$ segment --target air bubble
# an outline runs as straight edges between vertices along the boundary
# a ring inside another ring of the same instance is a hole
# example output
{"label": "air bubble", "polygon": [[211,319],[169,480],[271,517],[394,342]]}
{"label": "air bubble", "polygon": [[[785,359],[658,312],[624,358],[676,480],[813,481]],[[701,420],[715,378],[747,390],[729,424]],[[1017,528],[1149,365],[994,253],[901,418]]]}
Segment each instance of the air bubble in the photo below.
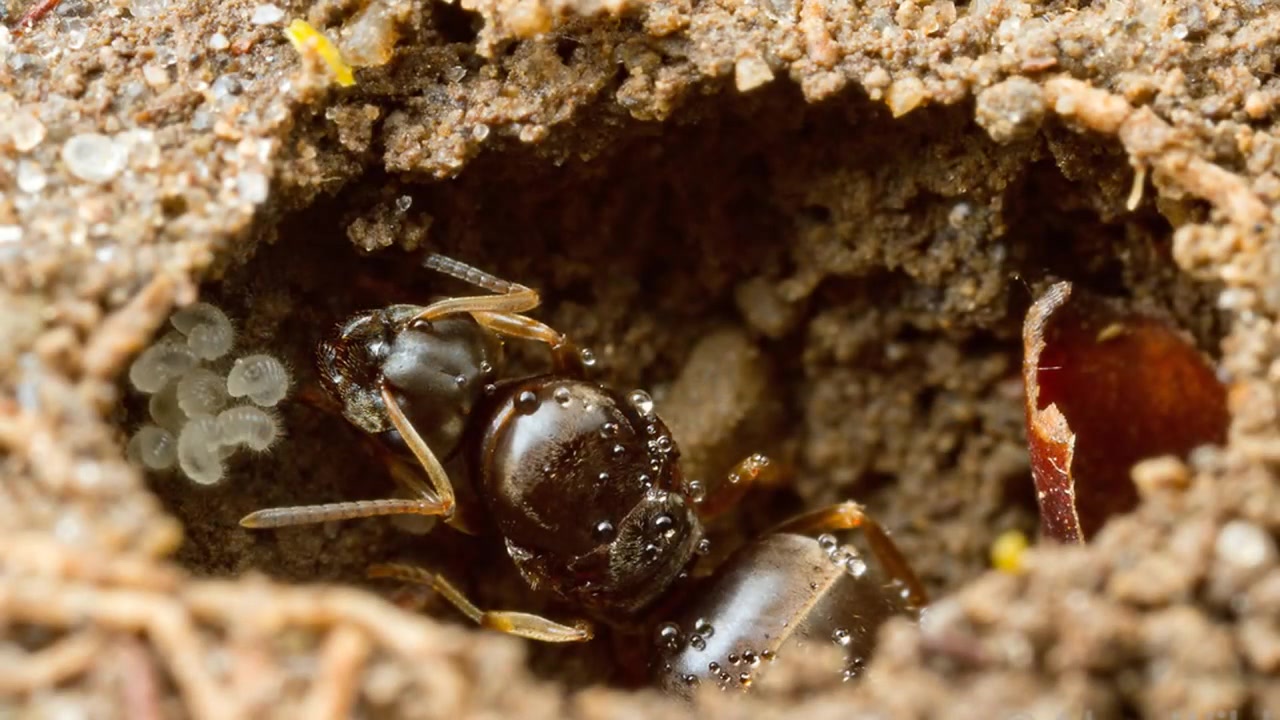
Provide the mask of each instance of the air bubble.
{"label": "air bubble", "polygon": [[755,667],[759,665],[759,657],[755,652],[747,650],[743,654],[743,661],[750,666]]}
{"label": "air bubble", "polygon": [[494,373],[494,366],[487,361],[481,361],[478,367],[480,374],[487,377]]}
{"label": "air bubble", "polygon": [[217,373],[205,368],[196,368],[184,376],[177,384],[177,402],[182,412],[189,416],[206,414],[211,415],[223,409],[226,405],[228,398],[225,378]]}
{"label": "air bubble", "polygon": [[188,420],[188,416],[182,410],[178,400],[177,382],[170,382],[159,392],[151,396],[148,405],[148,411],[153,421],[161,427],[177,433]]}
{"label": "air bubble", "polygon": [[613,540],[616,536],[616,530],[613,524],[607,520],[598,522],[593,529],[593,535],[597,541],[606,542]]}
{"label": "air bubble", "polygon": [[227,391],[234,398],[247,397],[256,404],[269,407],[275,405],[284,398],[289,388],[290,380],[288,372],[280,361],[270,355],[259,354],[237,359],[227,377]]}
{"label": "air bubble", "polygon": [[130,367],[129,378],[134,387],[144,393],[154,393],[162,389],[169,381],[177,379],[195,366],[198,362],[196,356],[187,345],[178,338],[167,336],[142,352]]}
{"label": "air bubble", "polygon": [[699,618],[695,623],[694,628],[695,632],[705,638],[713,637],[715,631],[713,625],[703,618]]}
{"label": "air bubble", "polygon": [[611,449],[611,453],[614,458],[620,458],[626,453],[626,449],[623,445],[619,444],[615,444]]}
{"label": "air bubble", "polygon": [[686,489],[688,495],[691,500],[696,503],[700,503],[704,501],[707,495],[705,485],[700,481],[695,480],[688,482]]}
{"label": "air bubble", "polygon": [[208,416],[193,418],[183,429],[179,436],[177,446],[177,458],[182,471],[196,483],[208,485],[218,482],[224,475],[223,460],[220,453],[220,441],[219,424],[215,418]]}
{"label": "air bubble", "polygon": [[634,390],[628,396],[628,400],[642,416],[652,415],[654,408],[654,404],[649,394],[642,390]]}
{"label": "air bubble", "polygon": [[457,374],[454,379],[456,385],[460,388],[462,388],[466,386],[468,379],[464,374]]}
{"label": "air bubble", "polygon": [[655,517],[653,523],[653,529],[659,533],[666,533],[674,529],[675,521],[671,515],[663,513]]}
{"label": "air bubble", "polygon": [[694,634],[689,638],[689,643],[692,648],[697,651],[702,651],[706,649],[706,642],[702,635],[698,634]]}
{"label": "air bubble", "polygon": [[851,643],[852,639],[850,632],[844,628],[838,628],[832,632],[832,641],[841,646],[847,646]]}
{"label": "air bubble", "polygon": [[606,483],[610,480],[610,476],[608,472],[600,472],[598,475],[598,481],[602,484]]}
{"label": "air bubble", "polygon": [[608,439],[611,438],[616,437],[619,427],[615,422],[605,422],[601,427],[600,433],[602,438]]}
{"label": "air bubble", "polygon": [[535,393],[531,391],[526,390],[519,393],[515,401],[515,408],[517,412],[527,415],[535,412],[538,408],[540,404]]}
{"label": "air bubble", "polygon": [[824,534],[819,536],[817,540],[821,549],[828,553],[833,552],[837,546],[837,539],[832,535],[828,534]]}
{"label": "air bubble", "polygon": [[255,451],[265,451],[276,441],[280,434],[280,423],[272,414],[261,408],[250,405],[229,408],[220,413],[217,419],[221,442],[227,446],[244,445]]}
{"label": "air bubble", "polygon": [[860,557],[855,555],[849,558],[845,564],[846,571],[855,578],[860,578],[866,574],[868,567],[865,561]]}
{"label": "air bubble", "polygon": [[679,626],[674,623],[668,622],[658,626],[655,636],[655,642],[657,646],[666,650],[673,651],[679,649],[681,638],[681,632]]}
{"label": "air bubble", "polygon": [[589,349],[583,348],[585,349],[580,350],[580,358],[584,367],[588,369],[594,368],[597,364],[597,359],[593,352]]}
{"label": "air bubble", "polygon": [[672,447],[672,442],[669,436],[664,435],[657,438],[656,443],[658,450],[665,453],[670,451]]}
{"label": "air bubble", "polygon": [[650,543],[645,545],[642,551],[645,560],[651,562],[657,559],[660,553],[660,549],[656,544]]}
{"label": "air bubble", "polygon": [[562,407],[567,407],[571,401],[571,394],[568,388],[564,387],[557,387],[553,392],[553,398],[556,403]]}
{"label": "air bubble", "polygon": [[172,433],[155,425],[145,425],[131,438],[127,449],[129,456],[146,467],[153,470],[164,470],[173,466],[177,459],[177,443]]}
{"label": "air bubble", "polygon": [[704,538],[698,542],[695,551],[698,555],[706,555],[710,553],[711,549],[711,540]]}

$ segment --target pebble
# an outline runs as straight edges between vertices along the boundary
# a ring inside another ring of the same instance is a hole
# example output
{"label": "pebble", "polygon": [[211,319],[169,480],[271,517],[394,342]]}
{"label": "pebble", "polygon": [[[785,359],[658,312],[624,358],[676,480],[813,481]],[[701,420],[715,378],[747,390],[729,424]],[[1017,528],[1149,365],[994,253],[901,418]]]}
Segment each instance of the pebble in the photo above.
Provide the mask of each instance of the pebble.
{"label": "pebble", "polygon": [[34,194],[39,192],[47,186],[47,177],[39,163],[34,161],[23,159],[17,164],[16,175],[16,184],[21,191]]}
{"label": "pebble", "polygon": [[1264,529],[1255,524],[1242,520],[1232,520],[1224,525],[1218,535],[1215,545],[1215,552],[1220,561],[1243,570],[1251,570],[1274,562],[1277,552],[1274,540]]}
{"label": "pebble", "polygon": [[14,148],[20,152],[26,152],[32,150],[42,142],[47,134],[44,125],[36,118],[26,113],[19,113],[13,117],[9,124],[9,130]]}
{"label": "pebble", "polygon": [[256,6],[250,18],[250,23],[256,25],[266,25],[278,23],[284,18],[284,11],[276,5],[270,3],[267,3]]}
{"label": "pebble", "polygon": [[227,49],[230,45],[229,40],[225,34],[221,32],[218,32],[209,37],[208,44],[209,47],[214,50],[222,50]]}
{"label": "pebble", "polygon": [[81,180],[94,183],[105,183],[116,177],[124,167],[127,154],[108,136],[95,133],[86,133],[73,136],[64,143],[61,153],[61,157],[70,173]]}
{"label": "pebble", "polygon": [[243,172],[237,176],[236,182],[238,193],[244,201],[254,204],[261,203],[266,200],[269,190],[269,182],[264,174],[256,172]]}

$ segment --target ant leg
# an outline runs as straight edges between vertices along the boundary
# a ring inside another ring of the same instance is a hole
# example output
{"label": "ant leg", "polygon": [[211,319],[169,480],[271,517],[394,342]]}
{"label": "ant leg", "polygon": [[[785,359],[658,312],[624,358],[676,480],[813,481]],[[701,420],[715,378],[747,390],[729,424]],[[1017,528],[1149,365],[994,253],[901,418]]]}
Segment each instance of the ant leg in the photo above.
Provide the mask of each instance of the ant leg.
{"label": "ant leg", "polygon": [[485,312],[472,312],[476,321],[483,327],[504,336],[531,340],[543,343],[549,347],[552,355],[555,373],[581,378],[585,376],[585,369],[580,348],[565,335],[545,324],[517,313],[505,312]]}
{"label": "ant leg", "polygon": [[368,576],[372,578],[388,578],[429,586],[446,599],[465,615],[480,626],[524,638],[546,642],[566,643],[571,642],[583,642],[591,639],[594,633],[592,623],[583,620],[577,621],[572,625],[564,625],[535,614],[505,611],[482,611],[469,600],[455,587],[440,575],[415,567],[399,564],[382,564],[369,567]]}
{"label": "ant leg", "polygon": [[523,285],[504,280],[469,265],[442,255],[432,254],[424,262],[424,266],[494,293],[486,296],[468,296],[443,299],[425,307],[414,319],[426,321],[452,314],[482,312],[521,313],[539,306],[540,298],[536,291]]}
{"label": "ant leg", "polygon": [[755,453],[742,460],[728,473],[717,480],[708,482],[701,502],[696,506],[701,519],[708,520],[716,517],[735,505],[752,487],[777,485],[787,475],[781,466],[762,454]]}
{"label": "ant leg", "polygon": [[255,511],[240,520],[240,526],[254,529],[283,527],[369,517],[406,514],[436,516],[445,515],[445,508],[440,502],[426,499],[387,499],[381,500],[347,502],[317,505],[271,508]]}
{"label": "ant leg", "polygon": [[817,533],[856,529],[861,530],[880,563],[891,577],[901,582],[907,590],[909,602],[919,607],[927,603],[927,593],[905,557],[881,525],[865,513],[863,506],[856,502],[846,501],[835,505],[800,514],[776,526],[769,533]]}
{"label": "ant leg", "polygon": [[390,388],[384,384],[381,388],[381,392],[389,419],[399,433],[427,474],[435,497],[444,509],[443,515],[447,518],[452,517],[454,511],[455,497],[451,482],[444,468],[431,450],[404,414]]}

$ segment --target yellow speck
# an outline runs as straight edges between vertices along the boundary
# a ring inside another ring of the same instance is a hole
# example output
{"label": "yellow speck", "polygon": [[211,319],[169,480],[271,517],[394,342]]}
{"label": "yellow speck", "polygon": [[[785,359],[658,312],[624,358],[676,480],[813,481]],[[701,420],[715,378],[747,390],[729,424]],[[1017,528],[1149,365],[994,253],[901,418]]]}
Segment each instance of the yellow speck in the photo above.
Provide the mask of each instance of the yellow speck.
{"label": "yellow speck", "polygon": [[1028,545],[1028,539],[1020,530],[1008,530],[998,536],[991,546],[990,553],[993,566],[1004,573],[1016,574],[1021,572],[1023,568],[1023,561]]}
{"label": "yellow speck", "polygon": [[351,68],[343,59],[340,51],[326,36],[303,19],[294,19],[284,32],[297,51],[304,56],[317,56],[329,69],[338,85],[348,88],[356,83]]}
{"label": "yellow speck", "polygon": [[1097,334],[1096,343],[1104,343],[1124,335],[1127,331],[1126,327],[1121,323],[1112,323],[1105,327]]}

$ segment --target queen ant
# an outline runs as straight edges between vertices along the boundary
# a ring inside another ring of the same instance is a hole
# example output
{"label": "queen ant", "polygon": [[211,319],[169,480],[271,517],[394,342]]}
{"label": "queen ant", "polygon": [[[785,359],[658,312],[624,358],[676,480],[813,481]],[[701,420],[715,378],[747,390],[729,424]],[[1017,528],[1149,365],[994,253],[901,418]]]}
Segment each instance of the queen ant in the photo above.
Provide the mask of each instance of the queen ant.
{"label": "queen ant", "polygon": [[[432,516],[467,534],[497,534],[528,586],[548,590],[589,617],[563,622],[530,613],[480,609],[442,575],[402,564],[374,565],[369,575],[428,585],[478,625],[529,639],[564,643],[590,640],[597,622],[618,628],[655,630],[665,652],[656,667],[660,683],[678,689],[704,679],[742,678],[736,663],[770,657],[790,638],[826,637],[850,648],[851,665],[867,655],[880,619],[925,603],[923,587],[886,532],[855,503],[847,502],[794,517],[744,548],[709,574],[694,570],[708,546],[703,524],[733,506],[749,487],[777,470],[763,455],[750,455],[716,483],[684,480],[677,446],[646,392],[624,394],[585,377],[593,359],[563,334],[524,314],[540,304],[538,292],[441,255],[429,255],[424,265],[491,293],[445,298],[424,306],[398,304],[354,315],[318,345],[320,382],[349,422],[416,464],[417,472],[392,472],[413,497],[267,509],[245,516],[243,527],[270,528],[376,516],[405,515]],[[550,348],[550,373],[504,376],[504,339],[533,340]],[[885,574],[870,572],[855,551],[820,533],[860,528]]]}

